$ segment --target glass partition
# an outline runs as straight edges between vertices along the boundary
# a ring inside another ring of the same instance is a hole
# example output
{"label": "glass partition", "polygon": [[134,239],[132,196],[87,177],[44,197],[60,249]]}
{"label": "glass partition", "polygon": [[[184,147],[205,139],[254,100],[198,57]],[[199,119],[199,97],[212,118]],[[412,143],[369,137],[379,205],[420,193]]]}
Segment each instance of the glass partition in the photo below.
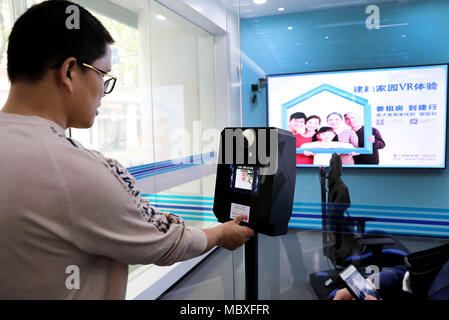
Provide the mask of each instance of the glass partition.
{"label": "glass partition", "polygon": [[[201,163],[204,156],[209,157],[206,152],[215,151],[206,148],[208,141],[202,136],[211,129],[216,130],[215,121],[215,79],[214,36],[198,27],[155,1],[150,1],[150,17],[152,102],[155,162],[163,162],[169,160],[174,164],[187,167]],[[184,197],[202,197],[204,190],[212,197],[215,179],[204,178],[170,188],[166,193]]]}
{"label": "glass partition", "polygon": [[155,138],[155,157],[157,162],[189,156],[202,154],[203,147],[202,133],[211,128],[215,129],[215,92],[214,51],[214,37],[209,33],[196,26],[184,18],[154,1],[150,1],[151,56],[152,76],[152,98]]}
{"label": "glass partition", "polygon": [[[439,0],[373,1],[368,4],[361,1],[267,1],[260,5],[251,0],[241,0],[240,5],[240,20],[242,75],[242,114],[244,126],[268,126],[267,91],[264,79],[269,75],[278,75],[342,70],[447,64],[449,60],[449,46],[446,39],[449,35],[449,2]],[[394,244],[380,246],[374,250],[385,250],[383,257],[402,251],[412,253],[449,242],[448,169],[415,169],[395,168],[383,169],[372,165],[365,168],[343,168],[342,178],[349,189],[351,205],[343,216],[354,224],[344,231],[339,243],[331,247],[334,252],[336,247],[347,250],[338,262],[344,265],[342,258],[353,259],[351,243],[374,236],[395,240]],[[316,282],[320,275],[326,275],[320,286],[325,291],[328,270],[335,270],[335,265],[326,254],[326,233],[322,233],[323,223],[319,168],[298,167],[294,204],[289,233],[279,238],[260,237],[259,264],[259,299],[329,299],[317,292]],[[424,87],[414,81],[411,73],[397,79],[387,81],[373,77],[374,89],[362,81],[347,89],[353,97],[358,96],[367,98],[373,108],[372,127],[383,134],[385,146],[374,144],[376,140],[370,141],[377,150],[381,163],[387,151],[402,159],[411,159],[419,151],[400,152],[395,141],[401,136],[401,145],[408,145],[411,151],[423,137],[428,142],[437,140],[433,135],[425,136],[425,127],[431,128],[435,115],[446,111],[447,101],[437,103],[419,93]],[[276,107],[281,111],[282,103],[301,100],[308,84],[297,86],[286,81],[279,91],[286,99]],[[395,96],[391,90],[409,83],[409,92],[414,91],[414,98],[406,102],[399,93]],[[374,103],[368,92],[374,92],[385,100],[385,105]],[[446,148],[447,134],[446,128],[438,140],[443,141],[442,149]],[[330,89],[325,94],[345,96],[342,91]],[[347,233],[363,221],[364,228],[353,233]],[[354,130],[349,120],[342,119],[348,130]],[[447,98],[446,87],[441,85],[439,93]],[[340,101],[323,99],[331,108],[334,101],[336,106]],[[324,118],[318,127],[331,126]],[[368,253],[359,248],[359,258]],[[422,125],[422,130],[409,131],[418,125]],[[391,126],[395,126],[395,136],[391,136]],[[318,92],[309,91],[310,97]],[[311,117],[313,109],[307,109]],[[348,83],[337,84],[343,87]],[[295,131],[297,135],[305,132]]]}
{"label": "glass partition", "polygon": [[110,73],[116,76],[118,80],[113,93],[108,95],[103,98],[99,114],[93,126],[90,130],[71,129],[72,137],[80,142],[85,146],[99,151],[108,156],[117,160],[127,167],[142,165],[154,162],[152,131],[151,105],[147,91],[149,87],[148,76],[144,72],[149,64],[149,52],[145,49],[146,42],[143,36],[149,33],[144,26],[144,19],[148,17],[145,1],[136,1],[135,6],[132,11],[119,4],[106,1],[95,2],[83,1],[78,2],[89,9],[105,26],[116,42],[112,47],[112,69]]}
{"label": "glass partition", "polygon": [[[105,97],[94,127],[90,131],[72,129],[72,136],[84,144],[118,160],[127,167],[137,167],[154,163],[167,164],[153,170],[155,174],[165,172],[166,168],[174,164],[188,164],[191,156],[201,156],[208,141],[204,141],[202,134],[209,129],[215,129],[215,108],[214,37],[175,13],[154,1],[140,1],[134,11],[128,12],[129,8],[124,5],[120,7],[123,12],[122,18],[116,14],[107,15],[119,2],[110,3],[104,1],[94,6],[90,2],[80,1],[81,5],[92,6],[92,11],[103,23],[111,33],[116,42],[112,49],[113,55],[112,73],[119,79],[113,94]],[[186,190],[199,194],[201,185],[190,185]],[[135,24],[126,23],[126,16],[134,14]]]}

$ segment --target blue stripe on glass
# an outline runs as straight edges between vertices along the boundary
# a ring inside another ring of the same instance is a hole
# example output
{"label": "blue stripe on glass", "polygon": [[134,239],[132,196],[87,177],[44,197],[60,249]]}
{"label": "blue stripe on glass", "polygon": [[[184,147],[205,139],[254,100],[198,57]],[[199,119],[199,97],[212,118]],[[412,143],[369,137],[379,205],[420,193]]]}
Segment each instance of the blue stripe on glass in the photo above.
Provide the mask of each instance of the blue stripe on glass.
{"label": "blue stripe on glass", "polygon": [[[351,208],[368,209],[380,210],[378,211],[347,210],[352,217],[366,217],[372,220],[366,222],[366,231],[384,230],[396,234],[419,235],[445,237],[449,237],[449,216],[430,213],[449,213],[449,209],[379,206],[357,205],[351,205]],[[165,209],[181,216],[186,215],[185,220],[206,221],[218,221],[214,217],[212,210],[214,197],[192,196],[149,194],[143,194],[142,196],[148,198],[154,205],[162,210]],[[318,230],[322,230],[321,209],[321,203],[306,203],[296,202],[289,225],[289,227],[295,229]],[[384,212],[381,210],[390,210],[403,211],[408,210],[417,212],[419,213],[395,212]],[[200,200],[196,202],[187,200]],[[428,215],[424,212],[430,212]]]}
{"label": "blue stripe on glass", "polygon": [[211,153],[207,154],[197,155],[174,160],[170,160],[146,165],[129,168],[128,170],[137,180],[154,175],[185,168],[198,165],[203,164],[215,159],[215,153]]}
{"label": "blue stripe on glass", "polygon": [[366,231],[373,230],[380,230],[378,229],[387,230],[402,230],[413,231],[434,232],[440,232],[438,233],[446,234],[446,236],[449,236],[449,229],[447,228],[442,228],[426,226],[425,227],[415,226],[406,226],[399,224],[392,225],[384,224],[373,224],[368,227],[366,227]]}
{"label": "blue stripe on glass", "polygon": [[217,221],[219,220],[215,219],[201,218],[187,217],[183,217],[183,220],[201,221],[215,222],[219,222]]}
{"label": "blue stripe on glass", "polygon": [[150,197],[158,199],[159,198],[163,198],[182,199],[189,199],[208,200],[214,200],[214,197],[195,196],[190,196],[172,195],[157,195],[159,194],[154,195],[146,194],[142,194],[143,197]]}
{"label": "blue stripe on glass", "polygon": [[211,152],[209,153],[201,154],[197,155],[189,156],[182,158],[181,158],[159,162],[143,165],[128,168],[127,170],[130,172],[135,172],[137,171],[149,169],[169,164],[174,164],[185,163],[187,159],[188,160],[205,160],[212,159],[216,157],[216,153],[215,152]]}
{"label": "blue stripe on glass", "polygon": [[[367,205],[363,205],[351,204],[350,208],[349,210],[357,208],[362,209],[368,209],[387,210],[408,211],[415,212],[413,211],[420,212],[437,212],[448,213],[449,215],[449,209],[441,208],[432,208],[416,207],[394,206],[389,206]],[[317,207],[321,208],[322,203],[314,203],[298,202],[294,202],[294,208],[300,206],[304,207],[305,206]]]}
{"label": "blue stripe on glass", "polygon": [[159,169],[154,172],[147,173],[143,173],[139,175],[135,175],[136,180],[141,180],[141,179],[165,173],[178,170],[195,166],[195,165],[188,164],[186,165],[181,165],[164,169]]}
{"label": "blue stripe on glass", "polygon": [[173,204],[177,205],[181,204],[188,205],[195,205],[210,206],[212,209],[213,203],[214,202],[204,202],[186,201],[176,201],[168,200],[154,199],[151,204]]}
{"label": "blue stripe on glass", "polygon": [[[166,211],[177,215],[190,215],[203,216],[214,217],[216,216],[212,213],[208,213],[195,211],[191,212],[187,211],[169,210],[171,211]],[[164,211],[163,209],[162,211]]]}
{"label": "blue stripe on glass", "polygon": [[189,206],[183,206],[165,205],[159,205],[155,204],[154,206],[158,208],[177,209],[186,209],[195,210],[210,211],[210,208],[203,207]]}
{"label": "blue stripe on glass", "polygon": [[[360,216],[375,215],[379,216],[386,215],[393,215],[396,217],[407,217],[420,218],[420,217],[428,219],[445,219],[449,220],[449,215],[443,214],[422,213],[402,212],[380,211],[353,210],[351,208],[346,211],[352,216]],[[321,215],[321,209],[307,208],[294,208],[293,213],[303,212],[312,213],[317,213],[317,215]]]}
{"label": "blue stripe on glass", "polygon": [[[369,217],[370,221],[365,222],[367,223],[380,222],[396,223],[401,224],[407,224],[428,225],[449,226],[449,222],[447,221],[426,220],[406,219],[383,218],[377,218]],[[308,218],[315,219],[318,217],[314,215],[300,214],[292,214],[292,217],[299,218]],[[343,222],[346,219],[342,219]]]}

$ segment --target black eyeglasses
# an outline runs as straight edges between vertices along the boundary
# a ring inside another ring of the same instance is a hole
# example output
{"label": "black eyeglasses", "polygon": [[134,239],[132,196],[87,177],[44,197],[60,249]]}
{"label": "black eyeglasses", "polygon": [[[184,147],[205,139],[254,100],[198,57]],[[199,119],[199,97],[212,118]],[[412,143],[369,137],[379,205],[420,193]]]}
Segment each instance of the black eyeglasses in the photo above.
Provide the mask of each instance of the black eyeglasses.
{"label": "black eyeglasses", "polygon": [[104,80],[104,94],[108,94],[112,92],[115,86],[117,79],[118,78],[114,76],[109,74],[108,73],[90,65],[85,63],[81,63],[81,65],[94,71],[101,74],[104,77],[108,77],[108,79]]}

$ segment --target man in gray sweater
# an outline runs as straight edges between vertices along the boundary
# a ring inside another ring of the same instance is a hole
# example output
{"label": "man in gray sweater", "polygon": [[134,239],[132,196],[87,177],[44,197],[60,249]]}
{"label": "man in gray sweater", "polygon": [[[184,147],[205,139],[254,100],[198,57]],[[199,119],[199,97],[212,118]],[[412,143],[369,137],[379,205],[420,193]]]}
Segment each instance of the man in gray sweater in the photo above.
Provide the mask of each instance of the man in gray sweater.
{"label": "man in gray sweater", "polygon": [[[110,74],[112,37],[100,22],[83,8],[68,1],[47,1],[31,8],[18,19],[10,35],[8,51],[8,75],[11,82],[9,97],[0,114],[0,165],[2,176],[0,180],[0,299],[125,299],[129,264],[147,264],[168,265],[198,256],[217,246],[232,250],[244,244],[254,233],[251,229],[239,225],[242,217],[210,229],[191,228],[175,215],[160,212],[143,199],[135,186],[135,179],[119,163],[83,146],[65,135],[66,128],[91,128],[103,97],[114,89],[116,78]],[[67,271],[74,266],[78,267],[80,278],[79,290],[66,287]],[[79,28],[69,28],[67,9],[79,10]]]}

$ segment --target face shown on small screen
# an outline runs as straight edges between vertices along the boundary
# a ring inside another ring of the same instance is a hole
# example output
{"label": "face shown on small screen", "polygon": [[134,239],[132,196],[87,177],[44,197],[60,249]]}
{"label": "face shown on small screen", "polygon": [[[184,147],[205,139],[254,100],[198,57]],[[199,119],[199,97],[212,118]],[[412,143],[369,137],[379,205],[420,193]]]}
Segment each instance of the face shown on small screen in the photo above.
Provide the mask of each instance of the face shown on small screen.
{"label": "face shown on small screen", "polygon": [[235,188],[237,188],[247,190],[252,190],[252,184],[253,180],[254,172],[253,170],[240,168],[236,170]]}
{"label": "face shown on small screen", "polygon": [[247,170],[241,170],[241,179],[242,181],[246,181],[247,180],[247,176],[248,172]]}

